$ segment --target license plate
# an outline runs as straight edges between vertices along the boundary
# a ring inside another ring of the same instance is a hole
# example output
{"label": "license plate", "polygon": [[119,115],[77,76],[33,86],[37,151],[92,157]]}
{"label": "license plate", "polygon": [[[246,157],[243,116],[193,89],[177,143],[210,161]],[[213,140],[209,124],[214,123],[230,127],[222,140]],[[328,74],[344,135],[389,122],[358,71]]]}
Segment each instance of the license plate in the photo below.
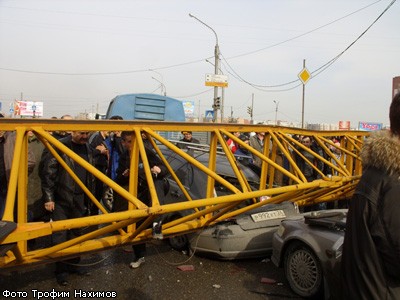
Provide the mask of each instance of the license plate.
{"label": "license plate", "polygon": [[283,210],[275,210],[273,211],[269,211],[252,214],[251,216],[254,222],[258,222],[276,219],[285,218],[286,218],[286,216]]}

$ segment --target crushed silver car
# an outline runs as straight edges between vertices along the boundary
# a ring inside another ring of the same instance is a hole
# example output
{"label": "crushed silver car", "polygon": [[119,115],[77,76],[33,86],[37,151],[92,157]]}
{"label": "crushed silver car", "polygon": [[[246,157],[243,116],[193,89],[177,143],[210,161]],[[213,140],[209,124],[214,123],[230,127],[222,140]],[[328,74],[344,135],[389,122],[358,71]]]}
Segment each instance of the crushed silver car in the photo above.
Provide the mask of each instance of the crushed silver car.
{"label": "crushed silver car", "polygon": [[279,204],[270,204],[254,209],[230,219],[220,222],[200,232],[199,235],[194,235],[191,240],[191,248],[196,254],[223,260],[228,260],[259,257],[265,257],[271,254],[272,250],[272,237],[274,233],[278,228],[282,220],[288,217],[299,216],[299,211],[297,206],[291,202],[286,202]]}
{"label": "crushed silver car", "polygon": [[347,213],[347,209],[317,211],[307,213],[297,218],[283,220],[281,225],[273,237],[273,253],[271,259],[276,266],[284,268],[286,278],[292,290],[301,297],[317,299],[337,299],[340,291],[340,267],[345,230]]}

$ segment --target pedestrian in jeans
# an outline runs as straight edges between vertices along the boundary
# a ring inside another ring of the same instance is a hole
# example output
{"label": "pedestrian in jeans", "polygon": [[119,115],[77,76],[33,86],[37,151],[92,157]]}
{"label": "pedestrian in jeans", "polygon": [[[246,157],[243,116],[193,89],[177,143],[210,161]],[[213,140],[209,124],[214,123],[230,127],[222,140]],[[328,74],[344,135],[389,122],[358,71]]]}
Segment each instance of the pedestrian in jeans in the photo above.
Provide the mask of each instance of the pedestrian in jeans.
{"label": "pedestrian in jeans", "polygon": [[[122,186],[128,187],[129,181],[131,151],[133,146],[132,142],[134,135],[134,131],[123,131],[121,135],[122,143],[126,150],[120,157],[119,165],[117,171],[117,177],[116,182]],[[145,149],[147,157],[154,181],[161,181],[168,171],[160,159],[152,149],[147,145]],[[151,206],[151,201],[143,166],[140,158],[139,168],[135,173],[138,177],[138,199],[142,201],[145,205]],[[142,242],[141,244],[133,245],[133,260],[130,264],[130,268],[138,268],[141,264],[145,262],[146,244]],[[128,202],[117,194],[114,194],[114,202],[113,211],[123,211],[128,209]],[[140,226],[141,222],[137,222],[135,226]]]}

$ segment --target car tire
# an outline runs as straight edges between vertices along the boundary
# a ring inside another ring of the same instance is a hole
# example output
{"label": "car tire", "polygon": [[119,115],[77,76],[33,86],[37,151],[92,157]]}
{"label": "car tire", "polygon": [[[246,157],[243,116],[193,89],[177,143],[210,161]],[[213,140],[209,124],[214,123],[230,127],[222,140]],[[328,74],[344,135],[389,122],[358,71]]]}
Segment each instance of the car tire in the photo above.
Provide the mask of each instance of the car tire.
{"label": "car tire", "polygon": [[299,242],[295,242],[289,246],[285,252],[284,261],[284,269],[286,277],[292,290],[297,294],[302,297],[317,299],[321,299],[323,292],[323,273],[320,261],[313,251],[306,245]]}
{"label": "car tire", "polygon": [[[168,238],[168,241],[171,247],[175,250],[180,251],[184,251],[189,249],[189,239],[187,235],[185,234],[181,235],[179,235],[173,236]],[[167,222],[169,222],[173,221],[182,217],[182,216],[175,214],[167,218]]]}
{"label": "car tire", "polygon": [[187,237],[187,235],[176,235],[178,236],[170,237],[169,239],[169,243],[171,247],[175,250],[180,251],[184,251],[189,249],[189,241]]}

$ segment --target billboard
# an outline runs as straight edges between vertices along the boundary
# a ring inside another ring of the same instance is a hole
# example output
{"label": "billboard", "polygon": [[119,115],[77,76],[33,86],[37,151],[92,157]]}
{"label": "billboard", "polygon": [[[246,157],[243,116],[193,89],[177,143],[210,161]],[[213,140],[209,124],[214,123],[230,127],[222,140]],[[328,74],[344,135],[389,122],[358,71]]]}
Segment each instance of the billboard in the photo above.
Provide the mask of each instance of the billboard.
{"label": "billboard", "polygon": [[194,101],[190,101],[186,100],[187,101],[182,101],[182,103],[184,110],[185,118],[194,118],[194,111],[195,105]]}
{"label": "billboard", "polygon": [[29,101],[21,101],[15,100],[14,103],[14,116],[29,117],[43,117],[43,102]]}
{"label": "billboard", "polygon": [[350,121],[339,121],[339,130],[350,130]]}
{"label": "billboard", "polygon": [[367,131],[372,131],[381,130],[383,127],[383,123],[367,122],[359,122],[358,130]]}

